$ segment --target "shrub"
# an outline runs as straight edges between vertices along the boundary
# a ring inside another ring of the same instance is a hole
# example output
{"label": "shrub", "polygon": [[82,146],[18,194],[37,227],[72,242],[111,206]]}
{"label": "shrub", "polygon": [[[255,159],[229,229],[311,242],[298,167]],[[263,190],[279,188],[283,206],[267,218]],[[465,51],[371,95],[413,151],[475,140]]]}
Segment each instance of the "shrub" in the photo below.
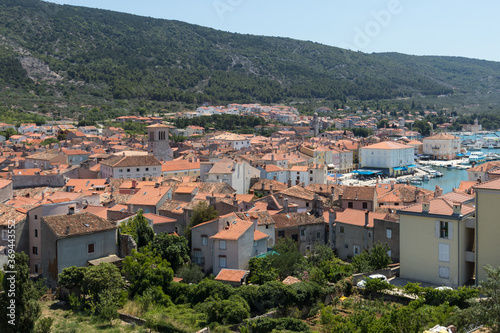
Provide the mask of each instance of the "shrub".
{"label": "shrub", "polygon": [[202,302],[211,297],[217,297],[221,299],[227,299],[235,293],[234,288],[228,285],[221,282],[206,278],[199,283],[196,287],[192,299],[192,303],[197,304]]}
{"label": "shrub", "polygon": [[391,290],[395,287],[394,286],[387,282],[379,279],[374,279],[368,278],[366,281],[365,288],[366,292],[380,292],[386,290]]}
{"label": "shrub", "polygon": [[51,328],[54,320],[52,317],[43,317],[45,318],[40,318],[37,322],[35,328],[35,333],[49,333],[51,332]]}
{"label": "shrub", "polygon": [[224,324],[237,324],[250,317],[250,308],[247,302],[241,297],[237,295],[232,295],[226,300],[217,299],[212,297],[203,303],[199,304],[199,309],[207,315],[207,320],[210,322],[216,322]]}
{"label": "shrub", "polygon": [[247,323],[248,330],[252,333],[269,333],[275,330],[280,331],[303,332],[311,332],[311,331],[307,324],[300,320],[295,318],[282,318],[278,319],[264,318],[260,318],[255,320],[249,321]]}

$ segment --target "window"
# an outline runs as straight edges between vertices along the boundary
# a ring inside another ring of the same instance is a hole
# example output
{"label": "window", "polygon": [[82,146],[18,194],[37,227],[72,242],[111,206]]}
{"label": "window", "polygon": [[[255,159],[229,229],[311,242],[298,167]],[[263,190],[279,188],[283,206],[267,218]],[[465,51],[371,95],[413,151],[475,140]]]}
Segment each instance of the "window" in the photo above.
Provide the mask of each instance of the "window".
{"label": "window", "polygon": [[33,256],[34,255],[38,255],[38,247],[34,246],[32,249]]}
{"label": "window", "polygon": [[346,242],[344,245],[345,248],[348,248],[348,244]]}
{"label": "window", "polygon": [[305,236],[305,229],[301,229],[300,232],[300,234],[302,237]]}
{"label": "window", "polygon": [[312,175],[313,174],[313,170],[310,170],[310,174]]}
{"label": "window", "polygon": [[449,267],[441,266],[439,266],[439,277],[442,278],[449,279]]}
{"label": "window", "polygon": [[205,246],[208,244],[208,237],[206,236],[202,236],[202,245]]}
{"label": "window", "polygon": [[226,241],[224,240],[220,240],[219,243],[219,249],[224,250],[226,250],[227,246],[226,248]]}
{"label": "window", "polygon": [[340,233],[344,233],[344,226],[340,226]]}
{"label": "window", "polygon": [[445,262],[449,262],[450,261],[449,244],[439,243],[439,261]]}
{"label": "window", "polygon": [[119,169],[120,174],[122,171],[123,173],[123,169]]}
{"label": "window", "polygon": [[36,221],[38,218],[38,217],[35,213],[34,218]]}
{"label": "window", "polygon": [[310,176],[310,182],[314,181],[313,180],[312,176],[311,178]]}
{"label": "window", "polygon": [[193,251],[194,255],[194,263],[199,265],[203,265],[204,263],[203,264],[202,254],[201,250],[197,249],[196,249]]}
{"label": "window", "polygon": [[38,238],[38,229],[34,229],[34,237]]}
{"label": "window", "polygon": [[130,172],[130,169],[127,169],[127,172]]}
{"label": "window", "polygon": [[348,202],[348,208],[353,208],[353,202]]}
{"label": "window", "polygon": [[372,236],[371,232],[368,232],[368,237],[371,238]]}
{"label": "window", "polygon": [[140,168],[136,168],[136,171],[139,172],[140,170]]}
{"label": "window", "polygon": [[296,234],[292,234],[292,240],[296,242],[298,241],[298,235]]}
{"label": "window", "polygon": [[7,240],[8,238],[8,230],[2,230],[2,240]]}
{"label": "window", "polygon": [[388,250],[387,253],[387,255],[390,259],[392,256],[392,250]]}
{"label": "window", "polygon": [[90,243],[92,244],[88,244],[88,254],[94,253],[95,251],[95,243]]}
{"label": "window", "polygon": [[145,171],[149,171],[149,168],[145,168]]}
{"label": "window", "polygon": [[226,258],[225,256],[220,256],[219,259],[219,267],[221,268],[225,268],[227,267],[227,263]]}
{"label": "window", "polygon": [[388,228],[386,230],[386,238],[391,239],[392,237],[392,229]]}
{"label": "window", "polygon": [[354,254],[355,255],[359,255],[360,253],[360,247],[355,245],[353,246]]}
{"label": "window", "polygon": [[35,264],[34,267],[34,272],[38,274],[39,272],[39,268],[38,264]]}
{"label": "window", "polygon": [[317,232],[316,234],[316,238],[319,239],[321,238],[321,232]]}
{"label": "window", "polygon": [[436,238],[448,239],[452,239],[453,237],[453,222],[440,221],[436,221]]}
{"label": "window", "polygon": [[281,231],[278,231],[278,236],[279,238],[283,238],[285,236],[285,232],[283,230],[279,230]]}
{"label": "window", "polygon": [[363,202],[362,204],[362,208],[365,209],[369,208],[368,207],[368,203],[367,202]]}
{"label": "window", "polygon": [[309,207],[309,202],[306,202],[306,207]]}

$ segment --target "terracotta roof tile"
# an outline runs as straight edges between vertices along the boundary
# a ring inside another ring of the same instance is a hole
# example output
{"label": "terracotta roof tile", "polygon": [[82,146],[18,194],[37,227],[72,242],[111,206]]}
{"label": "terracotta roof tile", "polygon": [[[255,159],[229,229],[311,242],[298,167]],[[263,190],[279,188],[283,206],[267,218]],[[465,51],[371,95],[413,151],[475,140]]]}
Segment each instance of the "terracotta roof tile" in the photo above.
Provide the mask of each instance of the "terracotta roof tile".
{"label": "terracotta roof tile", "polygon": [[365,211],[361,210],[347,208],[342,212],[338,212],[336,218],[335,222],[338,222],[352,225],[361,226],[365,226],[365,218],[366,212],[368,212],[368,227],[373,227],[374,223],[374,219],[385,219],[387,214],[383,213],[378,213]]}
{"label": "terracotta roof tile", "polygon": [[114,224],[109,221],[89,213],[81,213],[83,214],[63,215],[59,215],[47,216],[42,218],[56,236],[60,238],[81,235],[90,234],[103,231],[112,230],[117,228]]}
{"label": "terracotta roof tile", "polygon": [[244,270],[226,269],[221,269],[221,270],[215,279],[215,280],[220,281],[230,282],[237,283],[241,283],[242,281],[248,273],[248,272]]}
{"label": "terracotta roof tile", "polygon": [[245,232],[254,227],[254,223],[236,219],[223,229],[216,234],[210,238],[214,239],[231,240],[238,240]]}

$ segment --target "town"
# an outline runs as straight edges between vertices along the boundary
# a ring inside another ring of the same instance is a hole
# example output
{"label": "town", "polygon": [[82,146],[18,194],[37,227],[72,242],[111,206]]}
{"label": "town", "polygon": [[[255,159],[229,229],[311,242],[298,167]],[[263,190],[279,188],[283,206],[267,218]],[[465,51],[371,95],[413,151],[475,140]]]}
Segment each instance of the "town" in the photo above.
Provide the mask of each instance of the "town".
{"label": "town", "polygon": [[[436,126],[425,117],[443,115],[442,111],[400,112],[393,114],[377,110],[344,108],[335,111],[336,119],[327,107],[318,108],[312,116],[301,115],[296,108],[282,105],[230,104],[226,106],[202,106],[195,110],[160,116],[121,116],[114,120],[115,127],[79,126],[71,121],[42,124],[1,124],[0,193],[0,265],[7,264],[13,251],[26,254],[30,278],[40,280],[54,292],[69,292],[78,285],[75,281],[69,283],[69,270],[111,264],[125,271],[127,282],[142,292],[148,288],[139,286],[145,272],[132,271],[131,261],[139,262],[154,248],[173,270],[173,284],[189,286],[207,276],[228,286],[262,285],[271,280],[287,286],[306,281],[332,285],[347,278],[353,287],[362,290],[368,282],[364,277],[381,278],[386,285],[376,291],[399,288],[407,296],[409,283],[419,283],[423,287],[459,290],[464,286],[477,286],[488,279],[488,266],[500,266],[496,236],[500,231],[497,221],[497,199],[500,194],[500,161],[478,154],[482,147],[495,150],[497,141],[493,136],[488,140],[479,123],[461,125],[462,132],[448,130],[458,117],[444,115],[446,121]],[[251,134],[194,125],[197,120],[215,115],[262,119],[263,125],[255,126]],[[331,251],[329,275],[312,266],[313,270],[273,266],[277,255],[286,264],[294,250],[309,261]],[[238,324],[251,314],[247,315],[209,319],[224,324]],[[446,187],[443,175],[462,168],[454,187]],[[346,289],[329,293],[331,303],[352,293]],[[127,133],[123,125],[140,123],[144,133]],[[382,250],[383,264],[369,264],[369,257]],[[265,306],[250,305],[252,313],[265,314],[273,305]],[[422,135],[421,124],[431,128],[429,135]],[[425,183],[433,180],[436,185],[425,189]],[[169,287],[181,294],[185,287]],[[437,325],[433,332],[448,328]]]}

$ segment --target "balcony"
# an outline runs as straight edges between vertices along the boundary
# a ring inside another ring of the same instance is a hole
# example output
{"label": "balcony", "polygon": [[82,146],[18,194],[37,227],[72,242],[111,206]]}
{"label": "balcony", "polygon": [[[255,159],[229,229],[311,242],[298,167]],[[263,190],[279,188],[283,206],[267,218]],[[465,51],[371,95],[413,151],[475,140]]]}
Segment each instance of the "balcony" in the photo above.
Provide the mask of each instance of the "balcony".
{"label": "balcony", "polygon": [[473,218],[468,218],[470,219],[466,219],[465,224],[466,228],[468,228],[475,229],[476,223],[475,224],[475,219]]}
{"label": "balcony", "polygon": [[475,261],[475,252],[471,251],[466,251],[465,254],[465,258],[466,262],[470,262],[474,263]]}
{"label": "balcony", "polygon": [[431,147],[431,149],[435,150],[439,150],[441,148],[437,146],[433,146],[435,147]]}

